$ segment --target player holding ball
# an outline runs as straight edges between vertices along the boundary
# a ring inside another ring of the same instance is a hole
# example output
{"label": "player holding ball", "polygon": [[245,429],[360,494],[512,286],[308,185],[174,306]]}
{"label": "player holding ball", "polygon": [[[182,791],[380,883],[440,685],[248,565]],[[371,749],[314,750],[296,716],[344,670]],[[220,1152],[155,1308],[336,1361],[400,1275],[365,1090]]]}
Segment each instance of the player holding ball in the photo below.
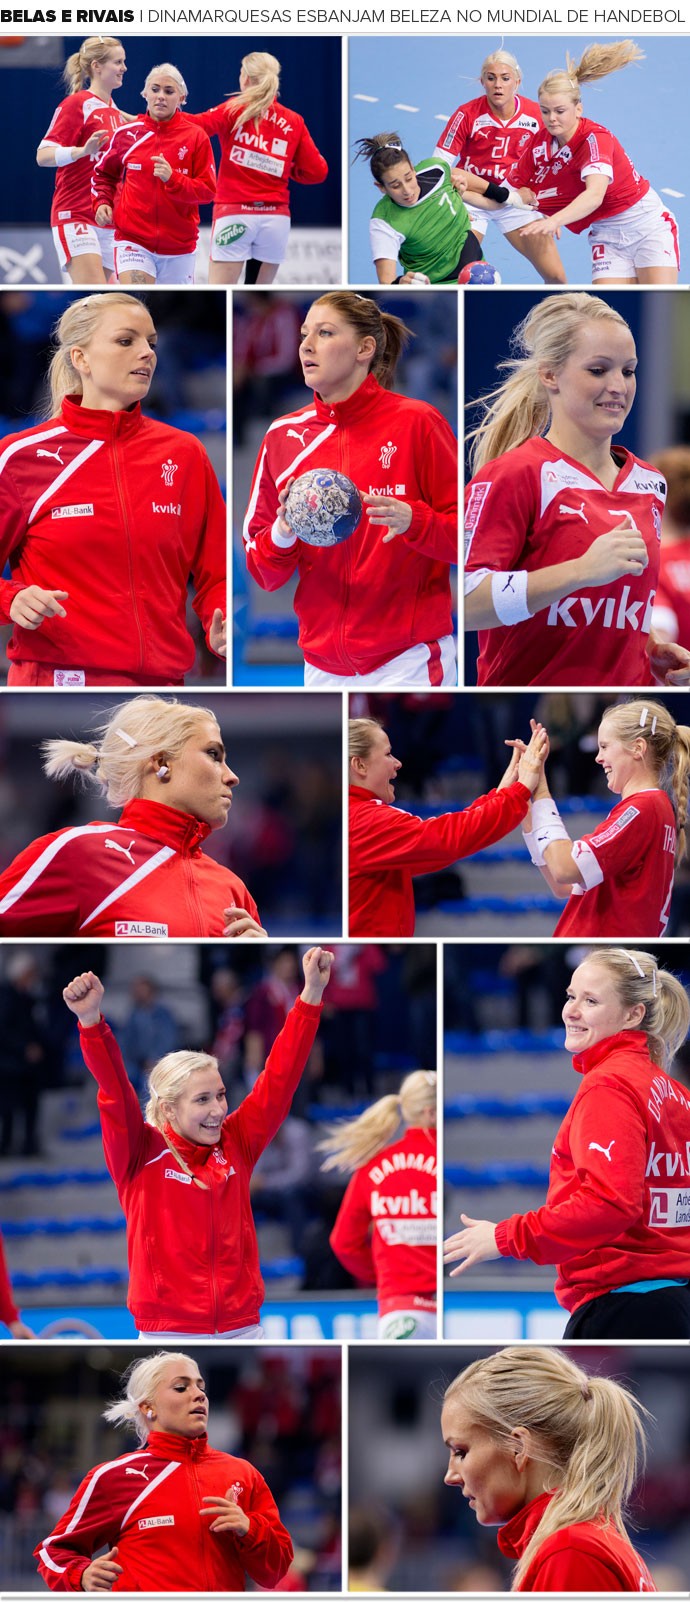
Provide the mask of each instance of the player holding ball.
{"label": "player holding ball", "polygon": [[[455,650],[451,612],[450,565],[457,560],[457,445],[450,426],[432,405],[391,392],[395,369],[410,333],[400,319],[380,309],[375,301],[349,291],[331,291],[314,301],[305,318],[299,352],[305,383],[315,394],[300,410],[275,420],[265,436],[255,470],[243,529],[248,570],[264,590],[274,591],[298,575],[295,602],[307,686],[357,687],[454,684]],[[327,468],[355,481],[365,512],[348,539],[319,548],[299,537],[289,522],[286,501],[294,480],[314,468]]]}

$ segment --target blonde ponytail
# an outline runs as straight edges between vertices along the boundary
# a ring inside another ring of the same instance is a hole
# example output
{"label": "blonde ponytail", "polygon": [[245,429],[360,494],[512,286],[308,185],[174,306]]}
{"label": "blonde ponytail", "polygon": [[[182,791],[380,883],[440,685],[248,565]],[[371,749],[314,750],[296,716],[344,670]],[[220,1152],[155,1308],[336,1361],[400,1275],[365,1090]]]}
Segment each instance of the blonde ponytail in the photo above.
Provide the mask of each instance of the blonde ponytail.
{"label": "blonde ponytail", "polygon": [[84,784],[90,784],[115,807],[141,795],[145,776],[154,757],[176,758],[195,731],[200,719],[216,721],[215,715],[203,706],[155,696],[140,695],[118,705],[98,727],[97,734],[101,737],[89,742],[55,738],[42,743],[43,770],[48,777],[59,780],[78,775]]}
{"label": "blonde ponytail", "polygon": [[405,1077],[399,1093],[384,1096],[358,1117],[332,1126],[326,1138],[318,1143],[317,1149],[330,1153],[321,1166],[326,1171],[336,1169],[340,1172],[352,1172],[365,1165],[392,1140],[401,1122],[413,1128],[422,1121],[426,1124],[435,1122],[436,1098],[436,1074],[425,1070],[417,1070]]}
{"label": "blonde ponytail", "polygon": [[499,372],[507,375],[500,384],[471,406],[481,408],[480,422],[467,434],[473,475],[486,464],[529,439],[545,434],[550,423],[551,412],[548,394],[541,377],[541,371],[559,372],[575,350],[583,324],[607,319],[627,328],[626,320],[601,298],[584,292],[558,292],[539,301],[515,330],[511,343],[513,357],[499,364]]}
{"label": "blonde ponytail", "polygon": [[690,1000],[680,980],[668,970],[659,967],[655,956],[651,952],[601,946],[590,951],[584,960],[605,970],[614,982],[618,999],[623,1007],[631,1009],[638,1005],[644,1005],[644,1016],[636,1027],[647,1035],[650,1056],[655,1065],[670,1072],[675,1054],[687,1038],[690,1027]]}
{"label": "blonde ponytail", "polygon": [[576,102],[580,100],[580,85],[599,80],[633,63],[638,63],[645,59],[644,53],[633,41],[594,43],[584,51],[579,63],[567,53],[565,69],[556,69],[549,73],[539,86],[538,95],[556,93],[568,93]]}
{"label": "blonde ponytail", "polygon": [[70,93],[77,93],[91,81],[94,63],[100,63],[107,60],[112,51],[122,48],[121,40],[106,36],[91,36],[83,42],[78,51],[68,56],[63,72],[63,81]]}
{"label": "blonde ponytail", "polygon": [[665,705],[648,697],[636,697],[607,708],[602,717],[623,743],[630,744],[642,736],[647,745],[649,763],[655,780],[669,795],[674,809],[676,825],[676,849],[675,858],[677,863],[686,855],[690,777],[690,726],[677,724]]}
{"label": "blonde ponytail", "polygon": [[593,1521],[603,1525],[612,1522],[624,1540],[629,1541],[622,1516],[645,1457],[645,1421],[651,1416],[620,1383],[590,1374],[559,1350],[524,1346],[509,1347],[474,1363],[458,1375],[445,1392],[444,1404],[458,1398],[476,1423],[507,1449],[513,1430],[529,1430],[529,1457],[547,1468],[546,1487],[554,1493],[513,1575],[512,1590],[518,1590],[541,1545],[550,1535],[573,1524]]}
{"label": "blonde ponytail", "polygon": [[281,64],[276,57],[267,52],[253,51],[243,58],[241,65],[249,80],[247,87],[227,98],[232,105],[240,104],[243,108],[235,126],[240,129],[247,121],[253,121],[257,124],[268,108],[278,96],[279,92]]}

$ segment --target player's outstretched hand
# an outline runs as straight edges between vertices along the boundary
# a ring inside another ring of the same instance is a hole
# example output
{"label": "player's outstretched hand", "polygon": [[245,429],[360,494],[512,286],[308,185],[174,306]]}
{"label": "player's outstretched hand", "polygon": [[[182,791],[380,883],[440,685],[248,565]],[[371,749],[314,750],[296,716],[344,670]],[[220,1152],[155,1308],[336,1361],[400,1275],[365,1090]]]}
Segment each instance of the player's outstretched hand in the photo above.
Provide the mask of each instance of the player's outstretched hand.
{"label": "player's outstretched hand", "polygon": [[334,960],[333,953],[317,946],[309,949],[304,955],[302,964],[305,978],[305,984],[300,996],[303,1001],[314,1005],[319,1004],[329,980]]}
{"label": "player's outstretched hand", "polygon": [[384,535],[382,543],[387,543],[408,530],[412,521],[412,509],[410,505],[389,495],[366,495],[362,497],[369,521],[373,526],[382,525],[389,531]]}
{"label": "player's outstretched hand", "polygon": [[237,1493],[231,1486],[223,1496],[204,1496],[201,1501],[210,1505],[202,1507],[200,1511],[201,1517],[210,1516],[214,1521],[207,1526],[212,1533],[230,1533],[243,1539],[250,1527],[250,1520],[237,1502]]}
{"label": "player's outstretched hand", "polygon": [[98,154],[98,153],[108,141],[110,136],[105,129],[100,129],[92,133],[81,148],[83,158]]}
{"label": "player's outstretched hand", "polygon": [[211,650],[220,657],[225,658],[227,653],[227,636],[226,621],[221,608],[216,608],[213,614],[209,630],[209,642]]}
{"label": "player's outstretched hand", "polygon": [[90,970],[76,976],[63,990],[63,997],[68,1007],[77,1017],[84,1026],[89,1027],[99,1022],[101,1015],[101,1006],[104,994],[104,988],[99,978]]}
{"label": "player's outstretched hand", "polygon": [[444,1242],[444,1260],[446,1264],[459,1261],[459,1266],[451,1271],[450,1277],[456,1277],[478,1263],[499,1258],[501,1254],[496,1246],[495,1227],[491,1222],[474,1220],[467,1215],[461,1214],[461,1221],[465,1227]]}
{"label": "player's outstretched hand", "polygon": [[87,1591],[108,1591],[112,1589],[118,1578],[123,1572],[123,1568],[117,1561],[118,1546],[113,1546],[107,1553],[94,1560],[83,1572],[81,1578],[81,1588]]}
{"label": "player's outstretched hand", "polygon": [[519,757],[517,769],[517,778],[534,794],[542,777],[549,750],[549,742],[547,733],[542,725],[531,720],[532,731],[531,740]]}
{"label": "player's outstretched hand", "polygon": [[20,1320],[16,1320],[9,1323],[8,1326],[13,1339],[24,1340],[30,1340],[37,1339],[37,1334]]}
{"label": "player's outstretched hand", "polygon": [[678,643],[656,639],[650,636],[648,651],[651,666],[655,679],[658,683],[670,687],[690,684],[690,651]]}
{"label": "player's outstretched hand", "polygon": [[224,910],[225,926],[223,932],[225,938],[235,938],[268,939],[268,933],[251,914],[243,908],[233,905]]}
{"label": "player's outstretched hand", "polygon": [[68,599],[68,592],[59,589],[49,590],[33,584],[15,593],[10,606],[10,619],[27,630],[37,630],[46,619],[56,616],[64,618],[67,614],[61,602]]}
{"label": "player's outstretched hand", "polygon": [[647,549],[643,538],[629,514],[624,514],[624,520],[610,531],[598,536],[579,560],[579,582],[584,586],[600,587],[628,573],[638,576],[644,572],[649,560]]}

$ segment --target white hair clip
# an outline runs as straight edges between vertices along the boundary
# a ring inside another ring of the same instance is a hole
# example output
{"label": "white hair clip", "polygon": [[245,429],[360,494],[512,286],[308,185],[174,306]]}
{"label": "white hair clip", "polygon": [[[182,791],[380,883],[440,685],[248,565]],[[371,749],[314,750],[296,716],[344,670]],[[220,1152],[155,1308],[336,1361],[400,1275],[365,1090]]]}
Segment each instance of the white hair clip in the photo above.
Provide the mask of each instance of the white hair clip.
{"label": "white hair clip", "polygon": [[640,713],[639,722],[639,727],[644,728],[648,715],[648,709],[646,706],[641,709]]}
{"label": "white hair clip", "polygon": [[653,737],[656,731],[657,721],[657,717],[655,714],[652,719],[651,727],[650,732]]}
{"label": "white hair clip", "polygon": [[137,742],[131,735],[119,727],[116,727],[115,732],[118,737],[132,749],[136,746]]}
{"label": "white hair clip", "polygon": [[647,977],[643,968],[633,953],[629,951],[625,952],[634,966],[639,976],[643,978]]}

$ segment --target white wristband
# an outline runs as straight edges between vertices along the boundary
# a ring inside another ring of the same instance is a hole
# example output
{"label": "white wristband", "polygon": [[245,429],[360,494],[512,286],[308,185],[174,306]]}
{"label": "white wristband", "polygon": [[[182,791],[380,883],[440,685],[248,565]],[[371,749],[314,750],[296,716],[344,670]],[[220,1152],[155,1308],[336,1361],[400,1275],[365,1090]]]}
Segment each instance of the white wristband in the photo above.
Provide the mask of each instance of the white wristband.
{"label": "white wristband", "polygon": [[279,514],[274,523],[271,530],[271,537],[274,544],[279,547],[284,549],[288,549],[295,545],[298,537],[292,533],[286,536],[281,529],[281,514]]}
{"label": "white wristband", "polygon": [[524,840],[532,862],[535,866],[540,867],[544,865],[544,859],[536,843],[534,831],[528,831],[523,829],[522,832]]}
{"label": "white wristband", "polygon": [[74,159],[72,152],[72,147],[65,147],[57,145],[52,147],[54,151],[56,167],[63,167],[73,163]]}
{"label": "white wristband", "polygon": [[533,843],[530,855],[537,866],[545,865],[544,851],[554,840],[565,840],[572,846],[572,842],[553,800],[549,797],[533,801],[531,811]]}
{"label": "white wristband", "polygon": [[527,604],[527,588],[528,574],[525,569],[511,572],[493,572],[491,580],[491,591],[494,610],[501,624],[508,626],[528,620],[531,616]]}

